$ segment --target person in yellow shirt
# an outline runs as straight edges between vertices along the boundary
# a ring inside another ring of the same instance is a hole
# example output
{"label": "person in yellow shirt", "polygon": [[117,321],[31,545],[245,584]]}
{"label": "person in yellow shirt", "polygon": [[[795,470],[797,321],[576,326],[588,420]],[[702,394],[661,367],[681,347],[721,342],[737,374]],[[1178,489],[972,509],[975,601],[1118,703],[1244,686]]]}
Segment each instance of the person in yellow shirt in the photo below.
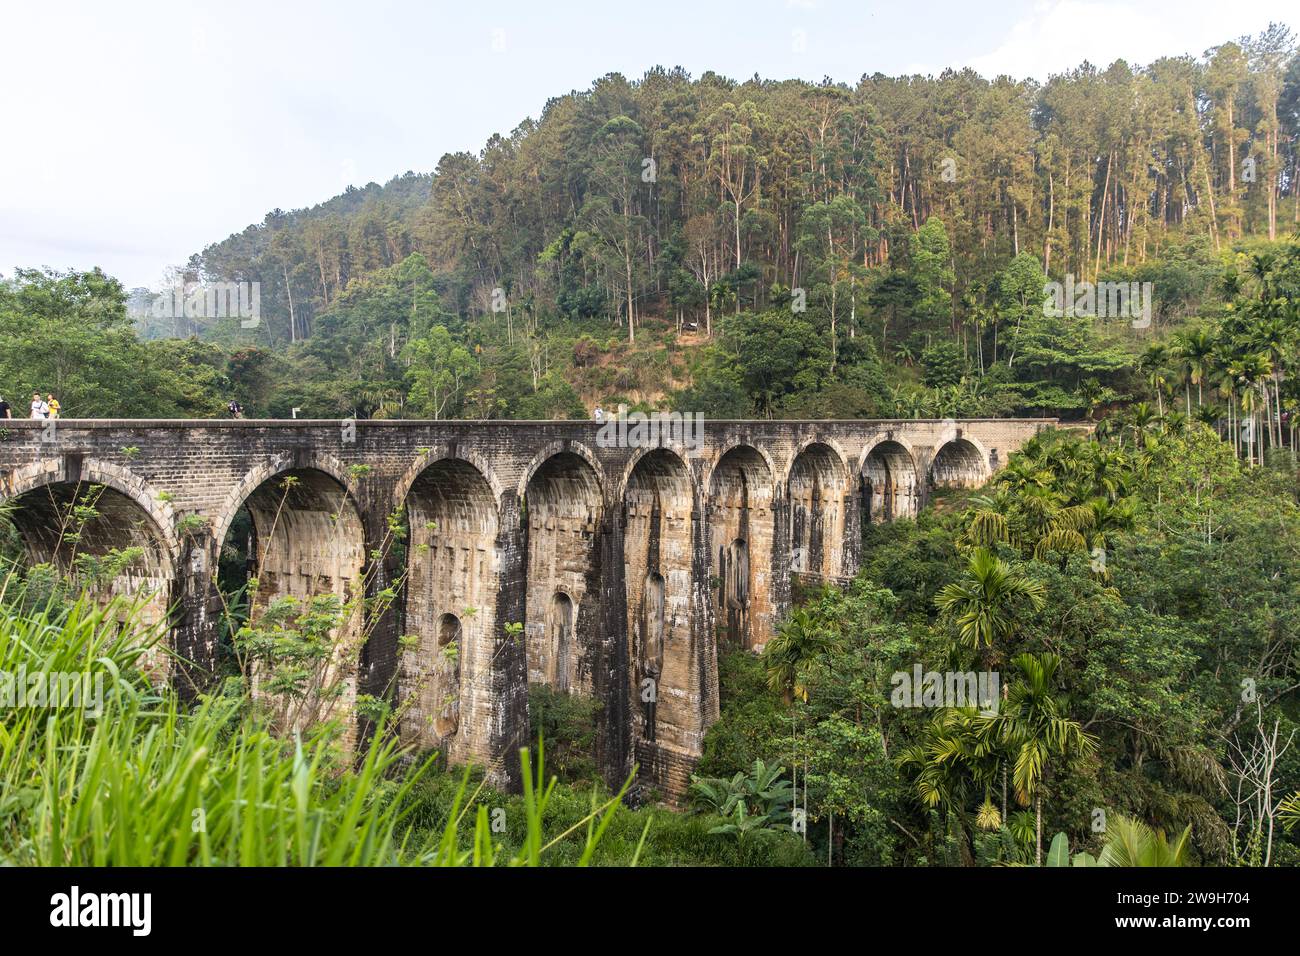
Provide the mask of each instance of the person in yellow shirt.
{"label": "person in yellow shirt", "polygon": [[48,417],[51,419],[58,419],[60,416],[60,404],[51,392],[47,397],[46,403],[48,406]]}

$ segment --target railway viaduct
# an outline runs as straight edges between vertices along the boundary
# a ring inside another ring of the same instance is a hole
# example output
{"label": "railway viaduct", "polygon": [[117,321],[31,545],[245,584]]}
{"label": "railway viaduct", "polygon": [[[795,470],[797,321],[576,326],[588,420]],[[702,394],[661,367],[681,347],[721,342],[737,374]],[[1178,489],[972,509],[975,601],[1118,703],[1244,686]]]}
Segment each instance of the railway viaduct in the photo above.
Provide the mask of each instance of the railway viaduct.
{"label": "railway viaduct", "polygon": [[[79,555],[100,556],[132,547],[137,556],[102,592],[146,596],[145,615],[169,628],[176,656],[170,676],[184,691],[203,684],[215,668],[222,605],[215,584],[219,556],[243,551],[259,582],[254,614],[274,598],[336,594],[345,601],[395,588],[399,599],[366,627],[348,664],[345,699],[363,692],[400,701],[403,737],[420,748],[443,748],[453,762],[480,761],[508,779],[528,734],[528,684],[535,681],[601,701],[597,759],[610,780],[620,780],[637,763],[643,779],[672,795],[683,792],[706,729],[718,714],[717,658],[721,645],[762,646],[789,603],[793,575],[843,579],[858,569],[862,524],[914,515],[936,487],[980,485],[1028,439],[1055,422],[1047,419],[715,422],[648,436],[595,422],[79,420],[5,422],[0,430],[0,495],[33,560],[67,568]],[[73,536],[66,531],[73,506],[93,490],[94,511]]]}

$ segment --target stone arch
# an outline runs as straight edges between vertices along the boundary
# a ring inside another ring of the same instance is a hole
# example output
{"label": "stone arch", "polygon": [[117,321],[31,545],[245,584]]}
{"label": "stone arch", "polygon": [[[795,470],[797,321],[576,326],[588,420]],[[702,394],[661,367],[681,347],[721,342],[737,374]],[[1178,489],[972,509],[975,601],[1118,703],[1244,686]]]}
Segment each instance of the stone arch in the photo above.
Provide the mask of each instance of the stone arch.
{"label": "stone arch", "polygon": [[632,692],[635,738],[657,743],[686,754],[698,748],[692,734],[699,721],[689,702],[697,683],[693,664],[694,516],[694,482],[688,464],[670,449],[656,448],[639,453],[631,464],[623,492],[623,525],[627,628],[633,685]]}
{"label": "stone arch", "polygon": [[517,493],[521,500],[525,497],[528,486],[536,472],[554,456],[565,453],[574,455],[580,458],[590,467],[596,478],[598,486],[603,490],[607,484],[605,470],[598,458],[590,448],[581,442],[570,440],[561,440],[548,443],[534,456],[525,469],[517,486]]}
{"label": "stone arch", "polygon": [[838,440],[829,436],[814,435],[803,438],[796,444],[786,476],[787,481],[795,463],[802,454],[814,445],[822,445],[833,451],[840,465],[848,474],[852,458]]}
{"label": "stone arch", "polygon": [[245,474],[226,496],[217,513],[217,519],[213,531],[213,538],[219,547],[224,540],[239,511],[256,490],[275,477],[298,469],[318,472],[330,478],[346,493],[348,501],[359,513],[360,509],[352,490],[352,481],[348,468],[336,457],[320,452],[281,454],[260,463]]}
{"label": "stone arch", "polygon": [[[424,748],[444,747],[456,761],[484,751],[492,722],[491,670],[501,566],[497,540],[500,523],[497,491],[482,470],[465,457],[428,456],[427,464],[409,483],[403,500],[409,527],[404,631],[418,640],[402,653],[400,692],[409,701],[403,720],[403,738]],[[439,716],[449,707],[443,650],[438,645],[447,614],[455,617],[460,626],[456,655],[458,671],[455,697],[457,718],[454,728],[444,720],[439,733]]]}
{"label": "stone arch", "polygon": [[863,456],[860,474],[862,478],[863,522],[880,523],[915,516],[919,510],[919,503],[922,490],[913,452],[905,443],[896,439],[883,439],[871,446]]}
{"label": "stone arch", "polygon": [[813,439],[805,441],[791,463],[786,489],[789,506],[791,534],[790,569],[795,572],[836,578],[842,573],[849,487],[849,472],[843,452],[831,443]]}
{"label": "stone arch", "polygon": [[476,469],[489,487],[494,503],[501,503],[505,488],[495,473],[487,459],[471,448],[458,444],[453,448],[443,444],[426,450],[408,467],[399,479],[394,489],[394,502],[405,502],[408,498],[413,485],[424,473],[431,466],[442,460],[459,460],[467,463]]}
{"label": "stone arch", "polygon": [[[249,596],[249,619],[256,623],[272,604],[290,598],[305,611],[312,599],[332,596],[338,600],[343,617],[332,633],[334,657],[318,678],[322,685],[342,688],[334,702],[324,703],[316,717],[344,720],[346,747],[355,743],[354,710],[360,654],[365,637],[364,616],[361,606],[365,588],[366,544],[361,511],[341,471],[326,459],[318,462],[330,470],[306,464],[308,457],[285,455],[256,467],[236,489],[244,495],[234,499],[234,507],[223,511],[216,543],[222,548],[240,508],[248,510],[250,538],[247,555],[257,590]],[[263,676],[253,669],[254,694],[258,693]],[[305,717],[290,728],[298,730]]]}
{"label": "stone arch", "polygon": [[959,433],[939,447],[932,460],[929,477],[932,486],[936,488],[972,488],[983,484],[991,474],[987,452],[977,440]]}
{"label": "stone arch", "polygon": [[[557,689],[591,691],[591,668],[584,663],[596,631],[595,605],[584,600],[590,588],[598,587],[599,573],[596,543],[603,498],[602,476],[589,457],[575,449],[558,447],[549,455],[529,468],[521,493],[523,523],[525,528],[525,632],[529,682],[547,684]],[[557,629],[553,617],[555,595],[563,593],[575,615],[566,634]]]}
{"label": "stone arch", "polygon": [[[178,571],[182,551],[175,534],[175,512],[148,483],[121,466],[95,459],[85,459],[72,474],[65,459],[34,463],[16,470],[7,478],[1,499],[15,505],[10,517],[32,562],[52,564],[64,574],[80,563],[88,577],[87,592],[102,606],[117,598],[124,598],[123,610],[137,602],[137,620],[148,628],[167,626],[178,599]],[[97,579],[95,574],[108,572],[101,559],[138,547],[139,555],[122,566],[111,578]],[[167,665],[161,654],[151,654],[146,663],[151,670],[164,673]],[[71,509],[83,502],[96,513],[87,520],[78,520]]]}
{"label": "stone arch", "polygon": [[773,561],[775,474],[770,457],[750,444],[733,443],[719,457],[708,475],[708,550],[716,620],[722,628],[723,639],[732,645],[750,648],[766,642],[773,626],[773,605],[771,591]]}
{"label": "stone arch", "polygon": [[125,467],[101,459],[89,458],[82,460],[77,475],[69,475],[66,458],[44,460],[13,470],[0,488],[0,501],[10,501],[49,484],[81,482],[86,485],[103,485],[127,497],[150,518],[165,549],[165,557],[172,569],[179,565],[181,554],[180,542],[175,534],[176,514],[171,504],[148,482]]}
{"label": "stone arch", "polygon": [[727,456],[737,449],[747,449],[757,454],[766,466],[775,488],[775,483],[780,476],[780,472],[772,455],[761,445],[744,438],[732,440],[720,447],[716,456],[706,471],[701,485],[706,488],[711,488],[714,474]]}
{"label": "stone arch", "polygon": [[625,501],[634,474],[645,459],[663,453],[681,465],[684,471],[693,497],[696,487],[696,477],[688,462],[677,450],[665,447],[656,447],[652,448],[638,448],[632,455],[623,470],[617,492],[619,501]]}

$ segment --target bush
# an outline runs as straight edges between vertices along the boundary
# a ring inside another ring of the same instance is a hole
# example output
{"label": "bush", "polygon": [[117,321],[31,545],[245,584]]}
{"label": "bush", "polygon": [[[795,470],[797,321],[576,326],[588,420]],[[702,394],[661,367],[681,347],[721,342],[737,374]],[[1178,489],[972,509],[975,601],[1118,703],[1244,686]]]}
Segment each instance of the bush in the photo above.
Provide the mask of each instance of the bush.
{"label": "bush", "polygon": [[744,649],[733,649],[719,659],[719,676],[721,716],[707,731],[695,773],[702,777],[730,777],[737,772],[750,770],[756,760],[779,760],[781,755],[771,752],[772,741],[788,734],[792,725],[780,695],[768,689],[765,669],[760,658]]}
{"label": "bush", "polygon": [[544,741],[547,765],[561,781],[571,783],[600,779],[595,757],[596,728],[601,708],[600,703],[592,698],[555,691],[546,685],[532,684],[529,688],[530,739]]}

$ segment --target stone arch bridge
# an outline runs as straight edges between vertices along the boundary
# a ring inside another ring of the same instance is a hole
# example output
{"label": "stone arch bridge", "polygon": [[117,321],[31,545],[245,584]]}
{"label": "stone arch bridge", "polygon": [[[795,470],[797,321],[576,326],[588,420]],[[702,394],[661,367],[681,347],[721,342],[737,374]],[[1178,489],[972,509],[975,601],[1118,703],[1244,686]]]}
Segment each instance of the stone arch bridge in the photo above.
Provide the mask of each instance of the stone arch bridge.
{"label": "stone arch bridge", "polygon": [[[508,780],[528,735],[527,686],[532,681],[601,701],[597,760],[612,781],[639,764],[643,778],[674,795],[683,791],[706,729],[718,714],[717,657],[723,645],[762,646],[789,603],[793,576],[845,579],[858,569],[862,524],[914,515],[936,487],[979,485],[1030,437],[1055,423],[1047,419],[708,422],[686,443],[661,436],[654,447],[609,447],[597,422],[78,420],[5,422],[0,432],[0,494],[33,560],[61,563],[135,546],[138,555],[107,590],[151,595],[145,612],[169,628],[179,661],[171,675],[183,691],[201,685],[215,667],[220,606],[214,581],[220,551],[241,510],[259,583],[259,608],[273,597],[336,594],[346,599],[397,585],[401,599],[367,629],[347,689],[401,700],[403,735],[418,746],[445,748],[451,760],[484,762]],[[70,547],[65,530],[69,507],[93,487],[96,512]],[[398,512],[408,531],[403,548],[392,548],[391,523]]]}

